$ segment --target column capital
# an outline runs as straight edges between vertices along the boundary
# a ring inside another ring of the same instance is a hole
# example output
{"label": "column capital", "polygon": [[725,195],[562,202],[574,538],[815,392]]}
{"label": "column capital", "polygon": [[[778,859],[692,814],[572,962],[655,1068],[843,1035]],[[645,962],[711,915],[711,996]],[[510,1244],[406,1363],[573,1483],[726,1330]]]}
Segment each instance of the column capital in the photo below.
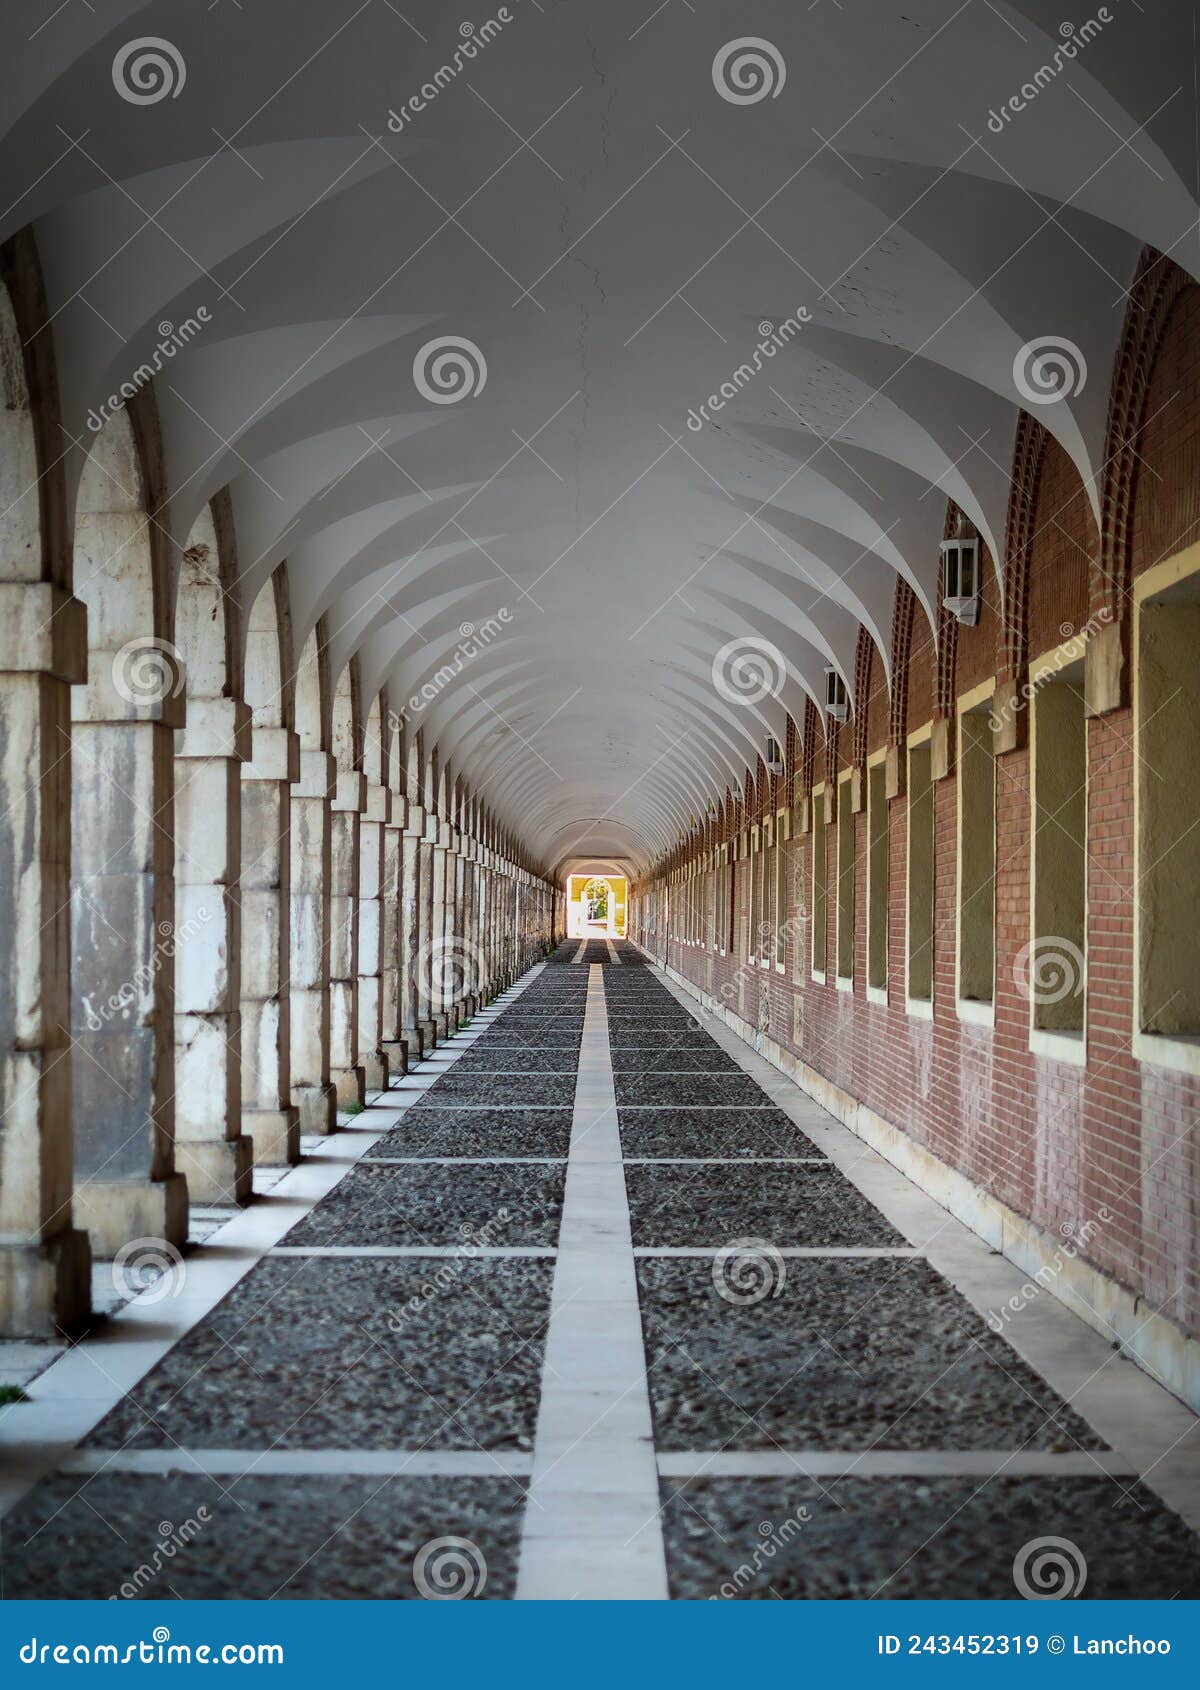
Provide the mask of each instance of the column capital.
{"label": "column capital", "polygon": [[85,604],[50,582],[20,582],[0,581],[0,672],[41,672],[76,685],[87,680],[87,617]]}
{"label": "column capital", "polygon": [[253,726],[251,730],[251,747],[249,759],[243,763],[241,773],[243,781],[260,781],[273,780],[295,782],[300,778],[300,746],[298,733],[284,727]]}
{"label": "column capital", "polygon": [[404,826],[405,835],[423,840],[425,835],[426,817],[426,810],[421,806],[409,803],[407,810],[407,816]]}
{"label": "column capital", "polygon": [[336,767],[334,758],[326,752],[302,749],[300,753],[300,771],[298,780],[292,785],[292,797],[332,799],[336,789]]}
{"label": "column capital", "polygon": [[341,813],[361,813],[366,809],[368,784],[364,774],[360,771],[351,771],[338,770],[332,796],[332,810]]}
{"label": "column capital", "polygon": [[394,796],[390,789],[386,786],[368,782],[366,789],[366,799],[363,813],[366,820],[385,824],[391,821]]}
{"label": "column capital", "polygon": [[249,761],[252,754],[252,711],[244,701],[230,698],[192,698],[188,700],[186,725],[175,732],[175,756],[185,758],[231,758],[241,762]]}

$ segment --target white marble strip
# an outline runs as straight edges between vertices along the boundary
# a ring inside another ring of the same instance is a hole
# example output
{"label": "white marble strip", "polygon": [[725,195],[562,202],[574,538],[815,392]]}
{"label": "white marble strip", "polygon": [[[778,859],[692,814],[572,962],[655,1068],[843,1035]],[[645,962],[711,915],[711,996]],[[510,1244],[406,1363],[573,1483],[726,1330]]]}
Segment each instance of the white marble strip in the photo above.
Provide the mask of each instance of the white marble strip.
{"label": "white marble strip", "polygon": [[1025,1450],[911,1451],[899,1450],[827,1451],[773,1449],[762,1451],[675,1452],[658,1456],[659,1475],[673,1480],[704,1477],[793,1478],[804,1474],[821,1478],[852,1477],[873,1478],[896,1477],[1101,1477],[1134,1476],[1137,1468],[1115,1452],[1076,1450],[1058,1453]]}
{"label": "white marble strip", "polygon": [[572,959],[572,964],[580,964],[583,960],[587,946],[587,942],[585,939],[580,945],[575,955]]}
{"label": "white marble strip", "polygon": [[478,1246],[463,1242],[444,1246],[276,1246],[269,1253],[274,1256],[348,1258],[494,1258],[499,1259],[533,1257],[543,1258],[556,1256],[556,1249],[550,1246]]}
{"label": "white marble strip", "polygon": [[[256,1266],[330,1192],[394,1124],[388,1117],[366,1128],[361,1117],[348,1118],[272,1188],[269,1199],[239,1211],[204,1244],[189,1252],[174,1276],[172,1293],[164,1298],[160,1280],[107,1319],[99,1330],[72,1347],[26,1387],[29,1400],[0,1409],[0,1519],[42,1478],[55,1469],[114,1406]],[[539,962],[509,992],[514,999],[545,969]],[[474,1035],[468,1033],[458,1048],[468,1049]]]}
{"label": "white marble strip", "polygon": [[223,1477],[302,1477],[319,1475],[441,1477],[479,1476],[487,1478],[524,1477],[529,1473],[532,1458],[529,1452],[380,1449],[361,1450],[188,1448],[179,1446],[161,1450],[118,1450],[90,1449],[76,1452],[62,1463],[61,1471],[74,1475],[92,1475],[102,1472],[158,1476],[197,1473]]}
{"label": "white marble strip", "polygon": [[[924,1256],[925,1251],[914,1247],[776,1247],[771,1244],[769,1253],[780,1257],[801,1259],[818,1258],[867,1258],[910,1259]],[[632,1254],[637,1258],[713,1258],[720,1250],[728,1248],[728,1241],[721,1245],[678,1247],[635,1247]]]}
{"label": "white marble strip", "polygon": [[772,1110],[778,1113],[778,1106],[770,1103],[760,1104],[703,1105],[695,1104],[631,1104],[618,1100],[618,1107],[624,1112],[637,1112],[645,1110],[657,1110],[669,1109],[677,1111],[686,1111],[689,1115],[728,1112],[749,1113]]}
{"label": "white marble strip", "polygon": [[645,1359],[609,1048],[602,966],[589,968],[588,998],[530,1485],[524,1518],[517,1589],[517,1599],[667,1599],[668,1591]]}
{"label": "white marble strip", "polygon": [[614,966],[621,966],[621,961],[611,940],[606,939],[605,943],[608,953],[610,964]]}

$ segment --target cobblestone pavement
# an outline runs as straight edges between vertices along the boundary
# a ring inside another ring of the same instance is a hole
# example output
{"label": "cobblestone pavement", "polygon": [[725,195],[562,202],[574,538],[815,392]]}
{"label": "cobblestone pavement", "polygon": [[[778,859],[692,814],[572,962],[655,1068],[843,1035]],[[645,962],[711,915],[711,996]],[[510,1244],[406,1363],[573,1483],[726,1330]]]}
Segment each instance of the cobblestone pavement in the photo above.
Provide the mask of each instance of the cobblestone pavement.
{"label": "cobblestone pavement", "polygon": [[[673,1597],[677,1598],[1014,1597],[1056,1578],[1081,1597],[1200,1597],[1200,1541],[1155,1488],[1155,1463],[1136,1459],[1020,1351],[1017,1322],[991,1321],[877,1194],[878,1160],[805,1100],[795,1109],[628,944],[569,942],[327,1143],[348,1148],[313,1201],[285,1177],[255,1210],[283,1204],[284,1225],[146,1367],[117,1319],[73,1357],[95,1360],[99,1414],[70,1454],[57,1453],[2,1521],[0,1572],[4,1597]],[[198,1248],[220,1254],[238,1221]]]}

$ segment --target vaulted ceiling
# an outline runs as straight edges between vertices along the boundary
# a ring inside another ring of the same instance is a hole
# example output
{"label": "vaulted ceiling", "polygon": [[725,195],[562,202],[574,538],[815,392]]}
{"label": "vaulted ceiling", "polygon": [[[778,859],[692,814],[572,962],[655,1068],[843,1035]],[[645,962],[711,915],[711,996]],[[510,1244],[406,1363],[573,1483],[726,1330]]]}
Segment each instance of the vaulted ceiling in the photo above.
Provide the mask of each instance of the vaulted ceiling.
{"label": "vaulted ceiling", "polygon": [[[32,222],[46,278],[74,485],[90,435],[87,420],[175,324],[208,318],[156,379],[174,540],[182,546],[207,498],[230,487],[246,602],[286,559],[297,643],[327,613],[338,665],[358,652],[366,686],[407,698],[467,645],[460,672],[423,709],[425,736],[548,868],[577,857],[644,864],[754,759],[836,665],[849,681],[860,623],[887,659],[897,574],[933,609],[945,500],[956,500],[1000,559],[1014,429],[1043,349],[1068,340],[1068,392],[1038,412],[1096,496],[1111,368],[1138,250],[1151,242],[1198,275],[1193,9],[1182,0],[1113,0],[1064,23],[1061,0],[736,0],[521,0],[454,14],[433,0],[174,0],[164,3],[9,0],[4,12],[2,237]],[[721,673],[749,649],[784,662],[758,703],[741,701]],[[426,349],[445,338],[468,343],[457,373]]]}

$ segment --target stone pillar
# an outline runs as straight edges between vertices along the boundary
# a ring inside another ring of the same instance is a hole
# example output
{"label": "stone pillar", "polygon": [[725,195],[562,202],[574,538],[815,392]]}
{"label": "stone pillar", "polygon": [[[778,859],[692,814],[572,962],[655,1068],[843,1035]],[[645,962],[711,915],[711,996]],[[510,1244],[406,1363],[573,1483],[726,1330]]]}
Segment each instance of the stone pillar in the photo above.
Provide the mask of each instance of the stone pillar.
{"label": "stone pillar", "polygon": [[242,1121],[252,1140],[254,1162],[267,1165],[291,1164],[300,1160],[300,1116],[291,1098],[290,1059],[290,849],[291,783],[300,777],[299,736],[284,727],[253,727],[251,761],[242,764],[241,987]]}
{"label": "stone pillar", "polygon": [[431,970],[432,964],[434,848],[428,830],[437,823],[423,810],[422,817],[424,832],[419,842],[418,853],[419,868],[418,881],[419,904],[418,949],[416,960],[417,1011],[423,1049],[426,1054],[434,1047],[438,1037],[433,1002]]}
{"label": "stone pillar", "polygon": [[[72,694],[71,777],[71,980],[72,1078],[77,1216],[86,1225],[95,1254],[110,1258],[131,1239],[155,1238],[180,1246],[188,1236],[187,1185],[174,1162],[174,845],[173,832],[174,728],[184,723],[182,690],[132,703],[116,686],[123,667],[114,651],[91,650],[88,684]],[[145,523],[140,515],[119,519],[106,512],[106,522]]]}
{"label": "stone pillar", "polygon": [[252,749],[249,706],[230,698],[189,698],[186,726],[175,734],[175,1158],[194,1200],[247,1202],[252,1195],[253,1141],[242,1131],[240,989],[241,765]]}
{"label": "stone pillar", "polygon": [[366,806],[367,783],[361,771],[343,771],[338,774],[331,815],[330,898],[330,1076],[341,1109],[364,1103],[365,1074],[358,1060],[358,929],[357,916],[361,815]]}
{"label": "stone pillar", "polygon": [[387,786],[367,784],[365,808],[359,822],[357,924],[358,1028],[358,1064],[363,1072],[367,1091],[385,1091],[388,1084],[388,1064],[383,1048],[383,990],[384,934],[383,907],[385,830],[391,814],[392,795]]}
{"label": "stone pillar", "polygon": [[475,906],[474,842],[468,835],[461,835],[458,862],[462,944],[464,963],[464,1015],[469,1018],[474,1015],[479,1006],[479,996],[482,985]]}
{"label": "stone pillar", "polygon": [[336,1128],[337,1097],[330,1080],[330,801],[335,789],[335,760],[324,751],[300,751],[300,779],[291,787],[290,864],[290,899],[291,933],[290,1044],[291,1098],[298,1111],[301,1134],[326,1135]]}
{"label": "stone pillar", "polygon": [[448,824],[434,820],[434,839],[431,845],[431,941],[427,968],[431,981],[431,1014],[437,1039],[446,1040],[450,1030],[448,994],[452,970],[447,968],[447,846]]}
{"label": "stone pillar", "polygon": [[423,902],[421,888],[421,840],[424,830],[424,812],[420,807],[409,804],[400,837],[401,858],[400,866],[399,979],[401,1025],[411,1063],[419,1061],[428,1048],[422,1031],[421,998],[418,961],[421,941],[420,914]]}
{"label": "stone pillar", "polygon": [[403,924],[404,920],[402,878],[404,835],[407,806],[403,796],[391,792],[389,818],[382,828],[380,900],[381,941],[381,971],[380,1000],[381,1050],[386,1061],[389,1079],[407,1073],[409,1058],[403,1006]]}
{"label": "stone pillar", "polygon": [[85,607],[49,582],[19,580],[23,560],[5,560],[0,571],[19,578],[0,582],[0,775],[6,800],[0,810],[0,897],[6,912],[7,936],[0,977],[0,1333],[44,1337],[78,1326],[90,1310],[90,1249],[86,1233],[72,1225],[73,1157],[69,982],[66,961],[70,940],[70,684],[86,677]]}

